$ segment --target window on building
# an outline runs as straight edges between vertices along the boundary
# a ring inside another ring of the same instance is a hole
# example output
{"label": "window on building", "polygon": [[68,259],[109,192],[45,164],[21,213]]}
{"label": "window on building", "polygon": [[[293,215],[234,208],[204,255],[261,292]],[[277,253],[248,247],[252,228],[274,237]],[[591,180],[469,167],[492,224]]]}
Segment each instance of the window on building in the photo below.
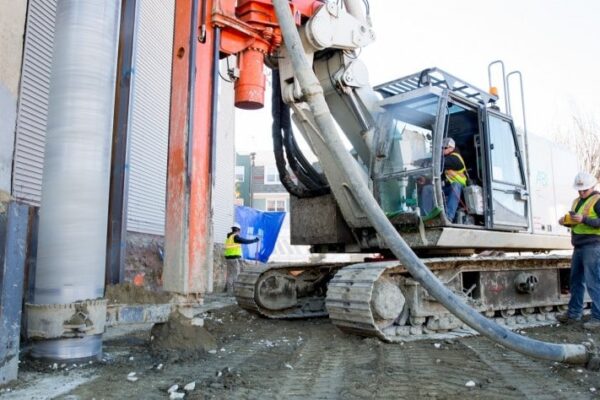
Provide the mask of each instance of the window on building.
{"label": "window on building", "polygon": [[285,199],[267,199],[266,204],[266,210],[269,211],[286,211],[286,203]]}
{"label": "window on building", "polygon": [[245,178],[245,167],[243,166],[235,166],[235,181],[236,183],[240,183],[244,182]]}
{"label": "window on building", "polygon": [[279,175],[278,171],[276,166],[271,165],[267,165],[266,167],[265,165],[264,182],[266,184],[280,184]]}

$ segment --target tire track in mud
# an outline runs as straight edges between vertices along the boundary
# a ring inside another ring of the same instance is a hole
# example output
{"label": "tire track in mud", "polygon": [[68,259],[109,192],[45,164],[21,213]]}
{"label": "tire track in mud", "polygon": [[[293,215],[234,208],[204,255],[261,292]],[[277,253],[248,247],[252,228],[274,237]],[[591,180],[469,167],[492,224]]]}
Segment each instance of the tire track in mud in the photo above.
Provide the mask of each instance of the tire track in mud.
{"label": "tire track in mud", "polygon": [[[557,374],[554,385],[543,384],[540,382],[548,382],[552,368],[549,362],[536,360],[495,344],[491,344],[483,339],[478,338],[464,343],[465,348],[480,359],[486,366],[494,371],[496,376],[512,386],[516,392],[514,398],[535,400],[574,399],[588,399],[592,397],[591,393],[585,391],[571,380],[563,378]],[[494,347],[494,351],[489,350]],[[548,364],[547,368],[543,364]],[[542,373],[545,369],[546,374]]]}
{"label": "tire track in mud", "polygon": [[[456,351],[456,344],[426,342],[422,342],[409,345],[387,345],[381,346],[378,355],[378,362],[380,366],[378,389],[374,398],[407,398],[450,399],[479,398],[509,399],[517,397],[507,396],[489,385],[495,374],[478,361],[465,357],[463,352]],[[469,388],[464,385],[470,380],[476,381],[476,388]]]}
{"label": "tire track in mud", "polygon": [[[90,398],[96,393],[93,388],[104,381],[103,386],[111,388],[107,398],[128,398],[165,399],[166,389],[175,384],[184,385],[192,381],[197,381],[197,390],[185,398],[196,399],[215,398],[240,399],[259,398],[263,399],[280,398],[271,393],[279,386],[280,373],[288,371],[281,360],[289,360],[298,346],[297,341],[300,335],[284,321],[275,328],[269,324],[250,324],[249,328],[242,332],[228,332],[235,335],[230,341],[220,344],[216,354],[207,354],[201,358],[188,360],[166,361],[162,371],[148,370],[137,373],[141,380],[135,384],[114,385],[110,383],[116,375],[106,375],[89,384],[84,384],[71,393],[82,398]],[[139,370],[133,366],[138,363],[147,366],[157,362],[148,355],[145,347],[138,347],[130,353],[126,352],[124,357],[135,356],[135,362],[131,366],[117,365],[112,368],[119,380],[124,379],[131,370]],[[109,349],[114,352],[123,345],[109,345]]]}
{"label": "tire track in mud", "polygon": [[[583,388],[563,379],[556,385],[563,389],[545,387],[539,382],[548,382],[549,367],[496,345],[486,339],[476,338],[467,341],[415,342],[400,344],[386,344],[372,338],[364,339],[342,333],[322,322],[304,322],[313,327],[291,325],[283,329],[285,322],[256,329],[250,337],[241,336],[227,347],[226,357],[215,362],[212,370],[196,371],[200,378],[210,381],[216,369],[230,367],[244,379],[234,387],[218,393],[232,399],[250,398],[273,399],[383,399],[389,398],[408,399],[422,398],[433,399],[534,399],[589,398],[590,394],[575,394]],[[265,347],[265,340],[274,342],[283,337],[294,340],[294,346],[283,346],[280,341],[275,347]],[[470,389],[464,385],[472,379],[476,386]]]}
{"label": "tire track in mud", "polygon": [[[197,381],[196,390],[185,397],[190,400],[235,399],[432,399],[436,400],[515,399],[581,399],[598,397],[588,391],[590,387],[600,387],[600,374],[591,372],[579,373],[577,368],[529,359],[481,337],[386,344],[374,338],[362,338],[341,332],[325,319],[297,321],[274,321],[257,318],[235,308],[216,312],[205,320],[220,344],[217,353],[173,360],[156,359],[147,352],[146,339],[107,342],[107,349],[121,360],[100,370],[100,377],[71,392],[83,399],[95,397],[99,393],[105,393],[107,398],[165,399],[167,388],[174,384],[182,385],[192,381]],[[541,333],[555,339],[563,337],[560,332],[547,328]],[[126,382],[129,371],[137,371],[140,379],[137,383]],[[166,363],[161,371],[146,369],[159,361]],[[464,385],[472,379],[476,386],[470,389]],[[133,355],[136,361],[126,361]]]}
{"label": "tire track in mud", "polygon": [[347,385],[348,369],[352,369],[365,363],[365,356],[356,351],[356,345],[360,343],[359,339],[348,337],[333,327],[327,327],[316,331],[313,335],[309,336],[303,346],[299,348],[290,363],[294,370],[288,370],[285,376],[278,379],[279,387],[277,394],[280,398],[293,399],[333,399],[340,398],[340,394]]}
{"label": "tire track in mud", "polygon": [[306,339],[303,331],[295,329],[296,324],[289,324],[285,321],[278,321],[277,326],[272,324],[254,325],[252,330],[238,335],[236,339],[230,343],[224,345],[225,351],[221,359],[214,363],[212,371],[199,371],[200,379],[205,384],[220,382],[215,377],[215,372],[229,368],[234,379],[229,379],[229,388],[226,383],[223,391],[216,390],[216,398],[239,399],[259,398],[264,399],[279,399],[284,397],[277,394],[282,381],[287,379],[287,374],[294,372],[286,367],[286,361],[292,359],[297,349],[302,347]]}
{"label": "tire track in mud", "polygon": [[[247,399],[251,398],[272,399],[325,399],[348,398],[340,395],[346,385],[353,381],[353,377],[348,373],[348,369],[354,369],[374,359],[375,355],[356,350],[362,339],[346,335],[340,332],[333,326],[322,321],[314,323],[305,320],[304,324],[313,325],[312,329],[296,329],[297,325],[291,325],[291,329],[279,330],[286,322],[279,321],[278,326],[252,333],[264,338],[257,342],[241,337],[226,348],[227,358],[217,361],[218,368],[232,368],[234,373],[240,373],[241,377],[233,391],[218,392],[216,393],[229,399]],[[201,377],[205,384],[215,380],[204,372]],[[283,336],[293,343],[284,345],[280,340]],[[277,345],[265,347],[265,341]]]}

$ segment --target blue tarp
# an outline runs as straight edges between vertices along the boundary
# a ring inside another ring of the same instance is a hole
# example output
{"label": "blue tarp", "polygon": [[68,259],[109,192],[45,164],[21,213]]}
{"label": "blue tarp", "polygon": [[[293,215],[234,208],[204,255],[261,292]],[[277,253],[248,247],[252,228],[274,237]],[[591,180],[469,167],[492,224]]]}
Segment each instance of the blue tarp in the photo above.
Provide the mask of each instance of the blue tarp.
{"label": "blue tarp", "polygon": [[248,238],[260,237],[260,242],[248,245],[242,245],[243,254],[243,258],[249,260],[256,260],[266,263],[273,251],[285,216],[285,212],[266,212],[243,206],[235,206],[235,221],[241,225],[241,237]]}

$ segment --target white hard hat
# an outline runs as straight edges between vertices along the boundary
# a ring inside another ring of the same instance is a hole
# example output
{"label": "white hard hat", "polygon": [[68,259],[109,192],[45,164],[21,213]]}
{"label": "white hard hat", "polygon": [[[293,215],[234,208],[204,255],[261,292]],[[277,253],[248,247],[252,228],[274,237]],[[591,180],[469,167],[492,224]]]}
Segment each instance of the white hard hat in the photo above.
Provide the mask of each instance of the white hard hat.
{"label": "white hard hat", "polygon": [[576,176],[574,180],[573,189],[580,191],[584,191],[594,187],[597,183],[597,179],[594,176],[587,172],[579,172]]}
{"label": "white hard hat", "polygon": [[233,224],[231,228],[234,229],[236,229],[241,230],[241,226],[240,224],[236,222],[236,223]]}
{"label": "white hard hat", "polygon": [[442,143],[442,147],[448,147],[455,148],[455,143],[454,139],[447,137],[445,138],[444,138]]}

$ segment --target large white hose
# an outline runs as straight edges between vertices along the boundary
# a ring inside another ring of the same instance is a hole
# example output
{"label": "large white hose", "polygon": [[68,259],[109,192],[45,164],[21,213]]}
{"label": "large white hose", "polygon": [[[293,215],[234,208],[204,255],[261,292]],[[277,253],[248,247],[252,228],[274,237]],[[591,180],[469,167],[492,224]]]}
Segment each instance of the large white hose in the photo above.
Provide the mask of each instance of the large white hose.
{"label": "large white hose", "polygon": [[319,157],[330,157],[339,166],[344,176],[344,183],[349,189],[350,193],[361,207],[374,227],[394,254],[420,284],[452,313],[478,332],[511,349],[536,358],[578,364],[585,364],[590,360],[591,354],[586,346],[573,344],[553,344],[522,336],[496,324],[465,304],[462,300],[440,282],[437,278],[412,251],[386,217],[362,179],[356,163],[345,149],[339,137],[320,85],[306,58],[299,35],[293,20],[287,0],[273,0],[286,47],[293,63],[295,74],[305,99],[313,114],[326,148],[326,154],[318,154]]}
{"label": "large white hose", "polygon": [[[57,6],[46,140],[38,241],[37,264],[35,278],[34,303],[63,305],[82,300],[104,297],[105,265],[110,165],[120,4],[119,0],[59,0]],[[35,342],[32,353],[36,357],[63,359],[92,357],[101,353],[101,334],[80,339],[64,339]]]}

